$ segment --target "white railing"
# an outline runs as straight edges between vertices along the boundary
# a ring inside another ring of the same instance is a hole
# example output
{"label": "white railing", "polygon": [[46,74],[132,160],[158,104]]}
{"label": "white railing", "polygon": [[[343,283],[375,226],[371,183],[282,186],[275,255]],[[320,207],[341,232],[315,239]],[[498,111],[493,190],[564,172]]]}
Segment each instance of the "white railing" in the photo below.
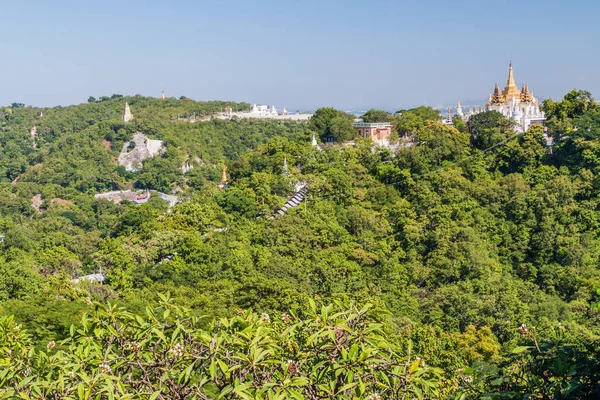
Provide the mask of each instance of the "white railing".
{"label": "white railing", "polygon": [[384,128],[391,127],[391,123],[386,122],[382,123],[367,123],[361,122],[363,123],[355,123],[352,125],[356,128]]}

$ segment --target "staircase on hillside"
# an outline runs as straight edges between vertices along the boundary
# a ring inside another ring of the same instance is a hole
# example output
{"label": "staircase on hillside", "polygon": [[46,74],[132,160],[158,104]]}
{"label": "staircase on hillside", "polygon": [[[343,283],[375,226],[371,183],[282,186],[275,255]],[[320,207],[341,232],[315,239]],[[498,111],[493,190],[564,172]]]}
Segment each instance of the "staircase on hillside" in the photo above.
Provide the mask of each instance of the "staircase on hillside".
{"label": "staircase on hillside", "polygon": [[277,210],[275,214],[284,215],[289,208],[295,207],[301,204],[305,199],[308,189],[308,184],[305,182],[298,182],[295,186],[295,192],[281,208]]}

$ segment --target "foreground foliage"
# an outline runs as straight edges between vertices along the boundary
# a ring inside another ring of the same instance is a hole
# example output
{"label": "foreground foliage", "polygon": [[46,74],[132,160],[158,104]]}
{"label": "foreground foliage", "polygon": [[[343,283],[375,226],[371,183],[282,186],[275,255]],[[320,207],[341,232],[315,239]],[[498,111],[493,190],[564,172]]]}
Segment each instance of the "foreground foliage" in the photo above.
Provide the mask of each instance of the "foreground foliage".
{"label": "foreground foliage", "polygon": [[168,296],[161,296],[160,305],[155,309],[147,308],[145,316],[135,315],[113,305],[96,305],[94,312],[83,317],[80,330],[72,326],[69,337],[61,341],[50,341],[45,350],[35,351],[28,335],[8,317],[0,321],[0,358],[3,368],[0,378],[1,398],[87,399],[92,398],[204,399],[215,398],[268,399],[293,398],[297,399],[416,398],[435,396],[440,370],[430,368],[385,337],[379,315],[368,305],[362,309],[340,303],[320,306],[313,302],[299,315],[283,313],[276,316],[240,310],[237,317],[219,319],[209,323],[172,304]]}

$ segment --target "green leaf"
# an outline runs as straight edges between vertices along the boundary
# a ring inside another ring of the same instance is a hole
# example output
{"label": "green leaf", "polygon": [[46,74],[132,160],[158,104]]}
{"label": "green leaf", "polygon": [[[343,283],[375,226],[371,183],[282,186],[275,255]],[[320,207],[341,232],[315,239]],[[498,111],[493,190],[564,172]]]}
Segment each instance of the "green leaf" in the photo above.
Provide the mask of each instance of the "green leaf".
{"label": "green leaf", "polygon": [[351,389],[358,385],[358,382],[352,382],[343,386],[338,390],[338,394],[341,394],[347,390]]}
{"label": "green leaf", "polygon": [[309,379],[305,377],[294,377],[296,378],[292,378],[291,384],[295,386],[305,386],[309,384]]}
{"label": "green leaf", "polygon": [[299,392],[293,389],[287,389],[287,393],[294,399],[301,400],[305,400],[305,397]]}
{"label": "green leaf", "polygon": [[81,400],[87,399],[87,397],[85,394],[85,388],[83,384],[84,383],[79,383],[78,387],[77,388],[78,398]]}
{"label": "green leaf", "polygon": [[216,376],[217,369],[217,365],[214,359],[212,359],[209,368],[209,373],[212,380],[214,380]]}
{"label": "green leaf", "polygon": [[158,398],[158,396],[162,393],[159,391],[157,391],[153,393],[149,398],[149,400],[154,400]]}
{"label": "green leaf", "polygon": [[219,367],[221,370],[223,374],[227,374],[229,370],[228,366],[227,365],[224,361],[220,360],[217,361]]}
{"label": "green leaf", "polygon": [[409,373],[411,374],[415,372],[419,366],[420,365],[420,361],[421,360],[417,359],[410,364],[409,369]]}
{"label": "green leaf", "polygon": [[516,354],[520,354],[527,351],[531,350],[534,347],[528,346],[519,346],[510,351],[512,352],[510,353]]}

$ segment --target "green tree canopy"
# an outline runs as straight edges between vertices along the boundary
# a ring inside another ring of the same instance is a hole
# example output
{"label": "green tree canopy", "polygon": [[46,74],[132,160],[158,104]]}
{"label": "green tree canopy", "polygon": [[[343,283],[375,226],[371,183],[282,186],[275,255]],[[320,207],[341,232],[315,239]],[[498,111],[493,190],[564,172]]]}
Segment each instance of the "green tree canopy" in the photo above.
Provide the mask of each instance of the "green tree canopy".
{"label": "green tree canopy", "polygon": [[515,133],[512,129],[512,122],[506,118],[500,113],[496,111],[487,111],[472,116],[468,122],[468,129],[471,136],[471,142],[475,147],[483,150],[488,148],[507,139]]}
{"label": "green tree canopy", "polygon": [[370,109],[364,114],[363,114],[361,118],[362,118],[364,122],[372,123],[383,122],[390,122],[390,117],[391,117],[389,113],[383,110],[374,109]]}
{"label": "green tree canopy", "polygon": [[342,112],[330,107],[324,107],[317,109],[311,119],[311,126],[318,134],[322,141],[326,141],[330,138],[336,141],[342,141],[351,139],[354,135],[354,130],[352,125],[353,117],[346,113]]}

